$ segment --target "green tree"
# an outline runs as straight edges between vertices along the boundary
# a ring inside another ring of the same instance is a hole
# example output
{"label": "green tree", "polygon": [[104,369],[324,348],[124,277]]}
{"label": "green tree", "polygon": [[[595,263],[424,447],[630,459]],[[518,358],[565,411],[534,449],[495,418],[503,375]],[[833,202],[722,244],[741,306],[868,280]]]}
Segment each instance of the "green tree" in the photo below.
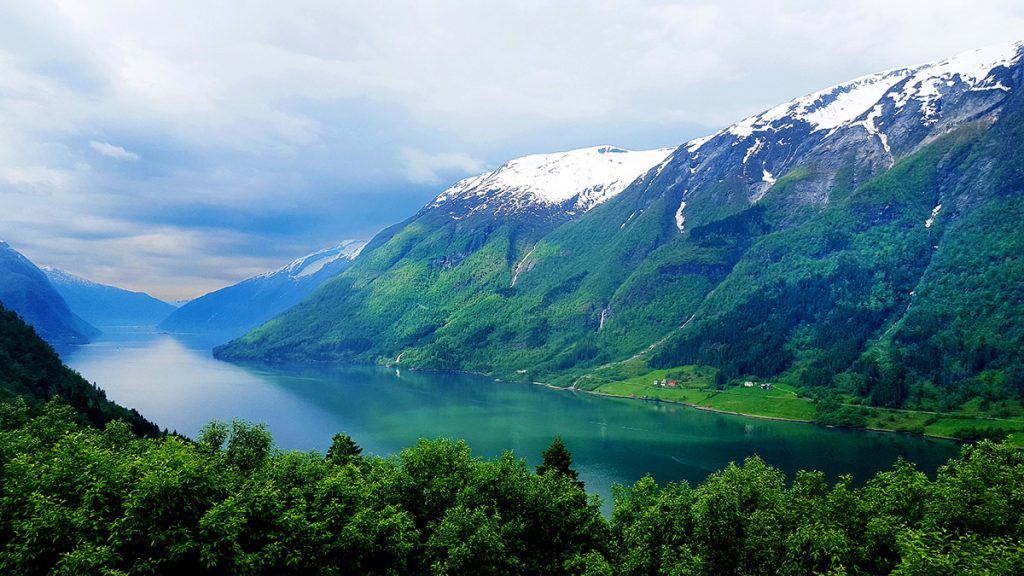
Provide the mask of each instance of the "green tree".
{"label": "green tree", "polygon": [[[71,407],[57,402],[35,405],[23,400],[0,404],[0,574],[223,574],[426,575],[431,574],[714,575],[896,574],[922,576],[959,574],[1009,576],[1024,573],[1024,455],[1011,445],[980,442],[940,469],[934,481],[902,460],[857,488],[848,475],[830,487],[820,472],[799,472],[789,488],[782,473],[754,457],[715,473],[694,489],[683,483],[660,487],[648,476],[629,488],[616,487],[611,523],[600,514],[600,501],[579,489],[570,474],[572,457],[558,440],[546,456],[548,467],[538,475],[509,452],[492,461],[473,457],[465,442],[422,440],[393,459],[359,455],[359,466],[339,466],[315,453],[273,451],[265,428],[239,422],[208,426],[197,443],[178,437],[138,438],[125,423],[114,421],[101,430],[87,425]],[[342,436],[337,443],[351,453],[353,448]]]}
{"label": "green tree", "polygon": [[272,437],[266,426],[262,424],[252,424],[236,419],[231,423],[231,432],[228,442],[226,453],[226,460],[228,464],[234,466],[243,471],[250,471],[262,464],[269,454],[272,444]]}
{"label": "green tree", "polygon": [[344,465],[358,460],[362,452],[362,450],[348,434],[338,433],[333,436],[331,445],[326,454],[326,460],[338,465]]}
{"label": "green tree", "polygon": [[536,468],[538,475],[543,475],[551,472],[570,479],[582,490],[585,485],[578,478],[578,472],[572,468],[572,455],[568,450],[560,437],[556,437],[551,444],[542,454],[542,464]]}

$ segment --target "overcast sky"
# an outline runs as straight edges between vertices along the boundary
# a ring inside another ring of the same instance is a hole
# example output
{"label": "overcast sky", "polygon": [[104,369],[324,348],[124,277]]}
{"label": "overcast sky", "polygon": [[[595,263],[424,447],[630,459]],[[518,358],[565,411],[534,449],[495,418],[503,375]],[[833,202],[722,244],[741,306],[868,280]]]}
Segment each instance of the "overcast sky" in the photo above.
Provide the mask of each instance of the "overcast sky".
{"label": "overcast sky", "polygon": [[644,1],[299,1],[2,0],[0,7],[0,237],[41,265],[56,266],[92,279],[172,299],[193,297],[279,265],[303,254],[349,238],[363,238],[406,217],[452,182],[521,155],[605,144],[644,149],[677,145],[784,101],[865,73],[937,59],[982,46],[1024,39],[1024,2],[1007,1]]}

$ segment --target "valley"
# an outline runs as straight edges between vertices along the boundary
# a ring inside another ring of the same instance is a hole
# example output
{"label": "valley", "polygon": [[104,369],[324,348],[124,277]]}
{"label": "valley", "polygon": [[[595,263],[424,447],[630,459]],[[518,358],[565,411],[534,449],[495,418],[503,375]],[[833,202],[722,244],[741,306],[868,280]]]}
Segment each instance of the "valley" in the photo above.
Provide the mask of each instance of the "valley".
{"label": "valley", "polygon": [[1024,10],[1006,2],[876,4],[781,2],[422,3],[128,3],[14,0],[0,27],[0,185],[0,249],[0,574],[659,576],[1019,576],[1024,573],[1024,128]]}

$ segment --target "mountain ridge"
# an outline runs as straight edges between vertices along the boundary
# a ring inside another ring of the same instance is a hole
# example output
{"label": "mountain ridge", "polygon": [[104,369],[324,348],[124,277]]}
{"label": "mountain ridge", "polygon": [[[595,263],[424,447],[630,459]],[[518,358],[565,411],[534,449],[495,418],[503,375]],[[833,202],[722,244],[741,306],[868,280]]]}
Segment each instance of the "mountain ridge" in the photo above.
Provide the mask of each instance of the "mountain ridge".
{"label": "mountain ridge", "polygon": [[[452,219],[464,218],[494,203],[499,204],[490,211],[494,216],[511,215],[541,206],[562,210],[570,217],[588,210],[615,196],[634,180],[660,161],[671,152],[670,148],[639,151],[633,151],[609,145],[604,145],[562,152],[528,155],[510,160],[495,170],[461,180],[437,196],[424,210],[447,208]],[[467,202],[474,205],[468,212],[459,210],[458,205]]]}
{"label": "mountain ridge", "polygon": [[[641,353],[656,342],[669,344],[643,357],[661,366],[694,361],[719,368],[724,375],[799,373],[858,380],[856,391],[869,397],[886,377],[926,388],[943,379],[923,372],[890,377],[867,374],[873,361],[887,369],[910,363],[880,356],[884,331],[901,307],[946,231],[978,209],[1017,194],[992,174],[1017,162],[1000,131],[1013,130],[1019,101],[1022,77],[1020,42],[854,80],[796,99],[681,146],[610,199],[577,216],[546,226],[515,216],[454,221],[428,209],[374,238],[361,261],[291,310],[216,352],[220,357],[388,362],[490,373],[502,377],[573,383],[580,372]],[[750,363],[739,349],[767,332],[765,340],[785,353],[767,353],[763,364]],[[803,298],[816,302],[805,314],[782,305],[782,316],[764,306]],[[719,334],[703,318],[728,318],[741,332]],[[899,250],[923,256],[904,275]],[[1004,371],[1019,360],[1019,354],[1003,349]],[[967,369],[952,379],[962,384],[979,373]],[[849,94],[866,83],[873,99]],[[843,321],[861,326],[841,337]],[[940,354],[951,359],[960,353],[946,345]],[[840,359],[826,368],[827,356]],[[997,240],[982,237],[985,248]]]}
{"label": "mountain ridge", "polygon": [[158,328],[176,333],[201,334],[222,342],[229,340],[260,324],[298,302],[332,276],[345,270],[358,256],[367,243],[353,240],[346,240],[340,244],[310,253],[274,270],[254,276],[235,284],[212,292],[191,300],[174,310],[158,324]]}
{"label": "mountain ridge", "polygon": [[5,242],[0,241],[0,300],[8,310],[15,312],[27,323],[31,325],[42,338],[55,347],[84,344],[89,342],[89,338],[98,335],[100,331],[75,314],[51,283],[44,272],[26,257]]}
{"label": "mountain ridge", "polygon": [[172,305],[155,298],[143,292],[130,291],[114,286],[102,284],[54,267],[44,266],[40,268],[75,313],[93,325],[100,327],[147,325],[155,325],[164,319],[175,309]]}

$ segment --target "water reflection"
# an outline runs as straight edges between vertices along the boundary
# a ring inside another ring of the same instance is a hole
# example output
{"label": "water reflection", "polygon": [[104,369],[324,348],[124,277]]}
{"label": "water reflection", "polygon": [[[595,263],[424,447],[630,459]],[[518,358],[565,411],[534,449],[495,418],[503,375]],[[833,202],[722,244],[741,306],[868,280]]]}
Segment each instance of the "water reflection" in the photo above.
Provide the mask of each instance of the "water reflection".
{"label": "water reflection", "polygon": [[108,334],[96,342],[65,355],[69,364],[106,390],[111,399],[136,408],[162,426],[193,436],[208,420],[239,418],[267,423],[281,448],[324,451],[336,431],[348,432],[367,452],[383,455],[393,454],[422,437],[465,438],[477,456],[492,457],[510,449],[534,466],[553,437],[559,434],[573,453],[583,481],[607,500],[612,483],[631,483],[649,472],[660,482],[683,480],[698,483],[709,473],[755,453],[790,475],[801,468],[823,470],[831,480],[847,472],[860,482],[902,455],[929,472],[958,452],[957,444],[901,435],[828,430],[806,425],[715,414],[670,404],[606,398],[521,384],[503,383],[474,375],[420,372],[372,367],[304,365],[284,366],[234,365],[212,359],[208,343],[140,330]]}

